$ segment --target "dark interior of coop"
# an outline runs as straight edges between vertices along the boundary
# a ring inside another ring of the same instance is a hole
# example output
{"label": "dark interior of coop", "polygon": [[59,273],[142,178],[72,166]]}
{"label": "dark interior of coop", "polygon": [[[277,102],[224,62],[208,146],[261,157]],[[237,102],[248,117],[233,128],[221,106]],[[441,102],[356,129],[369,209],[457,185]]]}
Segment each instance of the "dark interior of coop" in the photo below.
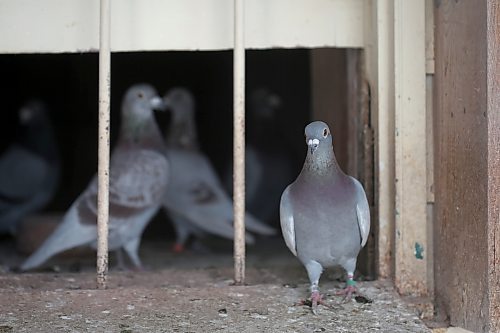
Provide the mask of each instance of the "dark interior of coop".
{"label": "dark interior of coop", "polygon": [[[362,52],[357,50],[337,49],[269,49],[271,50],[246,50],[246,144],[255,140],[268,143],[268,149],[286,150],[293,181],[301,169],[306,150],[303,133],[305,125],[311,120],[326,120],[330,126],[333,134],[334,149],[341,168],[347,173],[360,178],[367,191],[369,202],[373,208],[373,151],[367,150],[363,129],[370,127],[369,112],[362,101],[370,92],[363,91],[361,61]],[[0,55],[0,70],[2,81],[3,120],[1,124],[0,152],[4,151],[15,138],[19,128],[17,114],[22,104],[31,99],[39,99],[48,106],[53,124],[61,161],[61,176],[57,191],[48,205],[29,219],[44,222],[43,216],[57,221],[85,188],[97,171],[98,107],[98,53],[83,54],[54,54]],[[196,122],[201,151],[207,155],[226,188],[232,171],[231,166],[233,148],[233,51],[172,51],[168,52],[133,52],[112,54],[111,85],[111,150],[116,142],[120,123],[121,98],[128,87],[136,83],[145,82],[152,84],[161,96],[173,87],[184,87],[193,93],[196,105]],[[156,257],[169,252],[176,235],[167,216],[160,210],[146,229],[142,239],[141,252],[147,265],[149,256]],[[34,250],[35,245],[4,233],[1,237],[3,253],[1,257],[2,265],[13,265]],[[270,255],[278,249],[286,253],[286,248],[279,229],[279,205],[267,222],[278,230],[276,236],[258,238],[256,245],[247,246],[247,252],[263,251]],[[372,235],[358,262],[358,270],[366,279],[375,278],[375,242],[376,226],[372,225]],[[273,116],[264,123],[255,120],[256,107],[252,103],[252,96],[261,90],[272,94],[275,108]],[[214,236],[202,239],[203,249],[191,248],[192,256],[203,250],[213,253],[232,253],[232,241]],[[67,262],[92,258],[92,251],[60,256]],[[171,120],[168,112],[156,112],[154,117],[163,131]],[[258,215],[258,207],[247,207],[251,213]],[[295,260],[291,254],[287,253],[289,260]],[[152,246],[154,250],[142,250]]]}

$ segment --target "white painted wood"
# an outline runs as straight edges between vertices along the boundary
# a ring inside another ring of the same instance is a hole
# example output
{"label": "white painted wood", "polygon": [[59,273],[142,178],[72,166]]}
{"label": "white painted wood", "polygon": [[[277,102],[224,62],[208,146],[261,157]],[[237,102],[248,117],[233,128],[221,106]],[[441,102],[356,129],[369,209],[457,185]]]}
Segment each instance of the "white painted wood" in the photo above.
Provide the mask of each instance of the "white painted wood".
{"label": "white painted wood", "polygon": [[434,74],[435,68],[434,43],[434,0],[425,0],[425,17],[426,21],[425,38],[426,63],[426,74]]}
{"label": "white painted wood", "polygon": [[370,88],[372,122],[374,126],[375,146],[375,204],[377,208],[378,216],[377,220],[378,224],[378,254],[377,263],[379,277],[388,278],[393,276],[394,259],[393,255],[394,244],[393,240],[394,236],[394,127],[394,63],[393,52],[394,48],[393,31],[393,0],[366,1],[365,14],[367,21],[365,28],[365,49],[366,73]]}
{"label": "white painted wood", "polygon": [[422,296],[428,295],[428,283],[427,279],[428,263],[427,222],[426,208],[427,204],[426,145],[426,84],[425,51],[425,1],[394,0],[394,64],[395,86],[395,180],[396,184],[395,207],[396,216],[395,221],[395,285],[400,293]]}
{"label": "white painted wood", "polygon": [[235,20],[234,29],[234,55],[233,59],[234,65],[233,81],[234,95],[233,154],[234,176],[233,188],[234,188],[233,198],[234,210],[234,257],[235,279],[235,284],[244,284],[245,278],[245,41],[244,37],[245,25],[244,17],[246,1],[242,0],[234,0],[234,16]]}
{"label": "white painted wood", "polygon": [[[146,1],[134,0],[121,1],[113,0],[111,4],[113,13],[111,31],[113,38],[111,45],[111,51],[195,50],[214,50],[233,49],[233,4],[231,0],[150,0]],[[365,19],[363,13],[364,0],[316,0],[312,2],[307,0],[248,0],[245,16],[247,24],[245,36],[246,48],[345,47],[363,47],[364,43],[363,35]],[[48,53],[97,51],[99,43],[99,0],[0,0],[0,30],[2,34],[0,41],[0,53]]]}
{"label": "white painted wood", "polygon": [[99,70],[99,96],[98,139],[98,180],[97,213],[97,285],[99,289],[105,289],[107,285],[108,259],[109,208],[109,176],[110,154],[110,90],[111,86],[110,77],[110,25],[111,11],[110,0],[101,0],[100,13],[100,31]]}
{"label": "white painted wood", "polygon": [[434,232],[434,204],[435,200],[434,187],[434,128],[433,124],[434,116],[433,114],[434,110],[433,106],[434,102],[433,94],[434,88],[434,0],[426,0],[425,5],[425,43],[426,65],[426,106],[426,174],[427,220],[427,276],[429,295],[433,300],[434,294],[434,240],[433,236]]}

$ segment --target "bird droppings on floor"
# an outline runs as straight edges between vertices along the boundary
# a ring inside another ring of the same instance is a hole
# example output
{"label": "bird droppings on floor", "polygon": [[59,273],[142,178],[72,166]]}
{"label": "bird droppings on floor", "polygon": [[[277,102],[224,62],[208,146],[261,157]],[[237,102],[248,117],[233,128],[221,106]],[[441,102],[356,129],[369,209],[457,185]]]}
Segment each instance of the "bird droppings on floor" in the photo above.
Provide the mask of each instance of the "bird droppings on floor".
{"label": "bird droppings on floor", "polygon": [[[299,262],[288,253],[285,247],[278,242],[279,246],[249,248],[248,253],[246,286],[232,286],[232,256],[231,252],[198,254],[188,253],[177,255],[167,252],[168,245],[153,247],[146,244],[141,251],[149,270],[145,272],[116,271],[112,268],[109,275],[107,290],[95,290],[95,275],[91,261],[81,264],[81,273],[67,272],[64,265],[60,265],[60,272],[19,274],[10,272],[0,273],[0,332],[251,332],[430,332],[418,317],[415,311],[407,306],[397,295],[389,281],[358,282],[358,287],[368,302],[352,300],[347,303],[341,303],[342,297],[334,295],[345,283],[336,279],[337,275],[327,270],[319,283],[328,307],[320,306],[316,316],[311,313],[310,307],[294,305],[309,296],[307,275]],[[152,253],[160,253],[164,249],[165,255],[153,257]]]}
{"label": "bird droppings on floor", "polygon": [[[18,276],[10,275],[2,276],[0,315],[0,327],[7,332],[9,327],[15,332],[46,332],[53,331],[76,332],[90,331],[95,332],[107,331],[130,332],[274,332],[360,332],[365,331],[396,332],[428,332],[427,328],[409,308],[398,298],[387,282],[364,282],[359,284],[360,288],[374,302],[365,304],[352,301],[344,304],[334,295],[339,285],[334,282],[326,282],[323,287],[329,307],[320,306],[317,315],[313,315],[308,306],[295,306],[296,301],[307,294],[307,283],[301,283],[296,289],[273,283],[252,284],[245,286],[231,286],[229,280],[212,279],[214,271],[197,270],[180,272],[163,270],[158,272],[130,274],[126,273],[115,273],[110,276],[110,288],[106,290],[86,289],[94,284],[94,275],[89,273],[81,274],[33,274]],[[224,276],[230,270],[222,270],[217,272]],[[188,281],[189,286],[183,286],[181,281]]]}
{"label": "bird droppings on floor", "polygon": [[309,296],[307,279],[300,264],[288,263],[267,268],[247,267],[247,286],[232,286],[232,268],[225,266],[197,268],[179,267],[139,272],[122,272],[112,271],[109,276],[109,286],[107,290],[95,290],[95,274],[91,272],[75,273],[41,273],[23,274],[7,273],[0,275],[0,332],[234,332],[374,332],[429,332],[414,310],[408,307],[397,295],[388,281],[359,282],[358,286],[363,294],[371,303],[351,301],[342,304],[342,297],[334,295],[345,283],[324,278],[321,285],[328,307],[320,306],[317,315],[313,315],[309,307],[294,305],[302,298]]}

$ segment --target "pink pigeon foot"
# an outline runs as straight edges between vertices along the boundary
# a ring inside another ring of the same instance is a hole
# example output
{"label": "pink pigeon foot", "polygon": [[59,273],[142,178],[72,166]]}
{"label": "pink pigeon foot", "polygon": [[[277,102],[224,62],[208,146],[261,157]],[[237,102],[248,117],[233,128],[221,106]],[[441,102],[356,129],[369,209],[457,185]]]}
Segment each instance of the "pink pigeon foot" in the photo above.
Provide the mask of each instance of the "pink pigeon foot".
{"label": "pink pigeon foot", "polygon": [[306,305],[311,307],[312,312],[313,312],[316,316],[317,312],[318,305],[322,305],[326,307],[331,307],[323,300],[323,296],[318,292],[320,291],[315,291],[311,293],[311,299],[309,300],[301,300],[293,305],[296,306],[301,306]]}
{"label": "pink pigeon foot", "polygon": [[185,252],[185,247],[181,244],[177,243],[176,242],[172,248],[172,251],[177,254],[179,254]]}
{"label": "pink pigeon foot", "polygon": [[348,284],[345,289],[341,290],[336,293],[338,295],[344,295],[343,302],[346,302],[351,300],[352,299],[352,295],[357,294],[359,294],[359,292],[357,288],[356,288],[354,284],[349,284],[349,280],[348,283]]}

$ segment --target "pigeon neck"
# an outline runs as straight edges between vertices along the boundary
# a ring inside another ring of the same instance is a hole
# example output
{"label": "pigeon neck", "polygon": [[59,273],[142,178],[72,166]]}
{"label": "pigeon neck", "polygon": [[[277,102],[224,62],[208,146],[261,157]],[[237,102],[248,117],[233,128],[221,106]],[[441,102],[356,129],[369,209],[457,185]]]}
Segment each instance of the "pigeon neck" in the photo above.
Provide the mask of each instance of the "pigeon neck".
{"label": "pigeon neck", "polygon": [[124,116],[123,122],[120,131],[120,142],[130,148],[147,148],[162,151],[164,146],[164,142],[159,129],[151,113],[151,117],[139,119],[129,116]]}
{"label": "pigeon neck", "polygon": [[340,169],[336,160],[334,152],[331,146],[329,147],[320,147],[313,153],[308,149],[306,158],[303,169],[304,169],[306,175],[321,176],[329,175],[330,176],[335,176],[342,172]]}
{"label": "pigeon neck", "polygon": [[176,112],[174,112],[172,121],[169,127],[167,135],[166,142],[169,147],[179,148],[191,150],[198,150],[199,146],[197,136],[196,126],[194,120],[194,119],[183,118],[185,119],[180,118]]}

